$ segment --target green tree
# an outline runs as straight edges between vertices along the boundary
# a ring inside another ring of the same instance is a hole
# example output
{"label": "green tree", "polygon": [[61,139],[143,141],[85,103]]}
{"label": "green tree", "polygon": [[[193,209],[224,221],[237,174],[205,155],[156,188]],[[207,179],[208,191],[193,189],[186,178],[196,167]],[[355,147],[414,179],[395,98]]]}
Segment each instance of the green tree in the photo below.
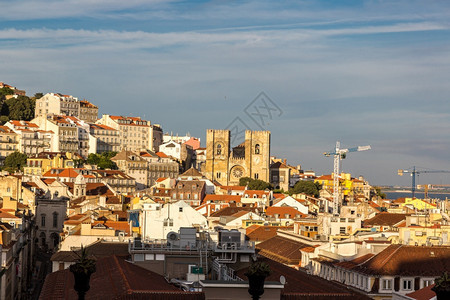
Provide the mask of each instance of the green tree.
{"label": "green tree", "polygon": [[100,163],[100,158],[97,154],[93,153],[92,153],[90,154],[89,154],[87,159],[87,163],[93,165],[98,165],[99,161]]}
{"label": "green tree", "polygon": [[117,165],[110,159],[113,157],[118,153],[116,152],[105,152],[101,154],[94,154],[92,153],[88,155],[87,162],[89,164],[96,165],[100,169],[117,169]]}
{"label": "green tree", "polygon": [[29,121],[33,119],[35,114],[35,100],[25,96],[20,95],[16,98],[12,98],[5,101],[4,103],[7,107],[8,114],[9,120],[22,120]]}
{"label": "green tree", "polygon": [[42,93],[35,93],[34,97],[35,99],[39,99],[42,98],[44,94]]}
{"label": "green tree", "polygon": [[15,172],[13,171],[23,170],[23,167],[26,165],[27,161],[27,155],[16,151],[6,157],[4,163],[3,169],[9,172]]}
{"label": "green tree", "polygon": [[14,93],[15,92],[11,89],[7,87],[4,87],[0,89],[0,99],[4,99],[6,95],[13,95]]}
{"label": "green tree", "polygon": [[380,187],[374,187],[374,191],[375,195],[376,196],[382,199],[386,199],[386,194],[382,192]]}
{"label": "green tree", "polygon": [[304,193],[311,196],[318,197],[320,193],[319,192],[321,189],[321,185],[312,181],[307,181],[299,180],[289,192],[291,194]]}
{"label": "green tree", "polygon": [[253,179],[249,177],[242,177],[241,179],[240,177],[239,184],[241,186],[248,186],[248,189],[253,190],[264,190],[268,189],[272,190],[273,188],[273,186],[269,183],[262,180],[257,179]]}

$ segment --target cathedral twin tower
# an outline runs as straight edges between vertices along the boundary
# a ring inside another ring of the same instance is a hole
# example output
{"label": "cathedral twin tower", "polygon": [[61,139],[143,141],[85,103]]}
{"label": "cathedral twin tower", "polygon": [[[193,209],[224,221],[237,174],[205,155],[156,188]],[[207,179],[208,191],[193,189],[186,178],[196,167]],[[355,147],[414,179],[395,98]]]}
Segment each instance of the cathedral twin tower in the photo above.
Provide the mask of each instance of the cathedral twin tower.
{"label": "cathedral twin tower", "polygon": [[230,141],[230,130],[218,130],[208,129],[206,137],[206,163],[205,174],[209,179],[214,180],[223,185],[238,185],[240,177],[248,177],[269,182],[270,148],[270,131],[255,131],[245,130],[245,141],[236,147],[231,148]]}

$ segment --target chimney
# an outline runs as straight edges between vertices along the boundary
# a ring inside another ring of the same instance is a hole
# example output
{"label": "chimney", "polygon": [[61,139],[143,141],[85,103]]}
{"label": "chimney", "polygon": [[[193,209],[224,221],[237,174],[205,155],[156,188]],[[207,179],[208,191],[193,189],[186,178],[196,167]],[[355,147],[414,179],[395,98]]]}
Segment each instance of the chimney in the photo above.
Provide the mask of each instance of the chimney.
{"label": "chimney", "polygon": [[83,222],[81,225],[81,231],[80,235],[83,236],[92,234],[91,233],[91,224],[88,220],[88,222]]}
{"label": "chimney", "polygon": [[106,196],[100,196],[98,201],[98,205],[102,207],[106,207]]}

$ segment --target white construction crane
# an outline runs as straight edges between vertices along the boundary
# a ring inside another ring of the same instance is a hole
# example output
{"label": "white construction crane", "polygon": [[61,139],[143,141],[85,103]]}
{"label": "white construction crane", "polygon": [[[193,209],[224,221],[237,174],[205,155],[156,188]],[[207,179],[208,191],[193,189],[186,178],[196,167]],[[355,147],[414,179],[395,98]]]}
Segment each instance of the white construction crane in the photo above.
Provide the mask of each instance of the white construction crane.
{"label": "white construction crane", "polygon": [[340,195],[339,191],[340,161],[341,159],[345,159],[347,153],[352,152],[363,151],[372,149],[370,145],[366,146],[360,146],[352,148],[346,149],[340,149],[340,141],[337,141],[335,151],[331,152],[325,152],[324,155],[328,157],[332,155],[334,156],[334,161],[333,184],[333,215],[339,215]]}

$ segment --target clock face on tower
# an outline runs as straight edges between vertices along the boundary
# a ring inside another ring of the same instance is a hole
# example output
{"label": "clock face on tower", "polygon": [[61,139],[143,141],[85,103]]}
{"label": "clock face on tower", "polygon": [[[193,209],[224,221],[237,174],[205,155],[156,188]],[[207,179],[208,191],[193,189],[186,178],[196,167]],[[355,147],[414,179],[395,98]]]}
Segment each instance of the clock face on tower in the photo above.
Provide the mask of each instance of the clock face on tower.
{"label": "clock face on tower", "polygon": [[254,161],[257,165],[260,161],[260,158],[259,157],[256,157],[255,156]]}
{"label": "clock face on tower", "polygon": [[232,175],[236,178],[241,178],[244,174],[244,169],[243,171],[242,167],[237,166],[232,169]]}

